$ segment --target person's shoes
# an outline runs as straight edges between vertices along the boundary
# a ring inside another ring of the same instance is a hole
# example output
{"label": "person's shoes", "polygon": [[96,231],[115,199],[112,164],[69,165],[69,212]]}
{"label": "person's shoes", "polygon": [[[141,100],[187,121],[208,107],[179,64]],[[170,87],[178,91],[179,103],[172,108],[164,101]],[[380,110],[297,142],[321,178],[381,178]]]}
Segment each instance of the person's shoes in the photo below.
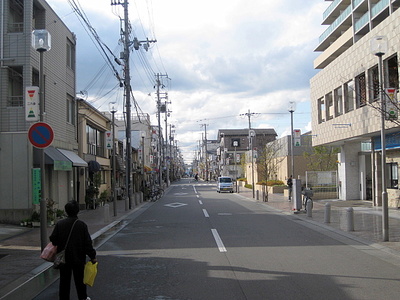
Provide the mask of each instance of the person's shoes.
{"label": "person's shoes", "polygon": [[91,300],[91,298],[89,297],[87,297],[86,300]]}

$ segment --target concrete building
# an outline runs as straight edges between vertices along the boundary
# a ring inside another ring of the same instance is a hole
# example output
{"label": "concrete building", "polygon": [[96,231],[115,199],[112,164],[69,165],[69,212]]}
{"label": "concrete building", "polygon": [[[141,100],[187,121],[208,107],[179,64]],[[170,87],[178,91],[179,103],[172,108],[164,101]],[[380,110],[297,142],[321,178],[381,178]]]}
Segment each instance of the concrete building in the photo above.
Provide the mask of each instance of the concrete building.
{"label": "concrete building", "polygon": [[46,173],[45,188],[47,197],[53,199],[56,203],[56,208],[62,208],[66,202],[72,199],[77,199],[79,177],[78,169],[88,165],[77,155],[78,147],[76,126],[77,122],[75,96],[75,57],[76,41],[75,36],[49,6],[45,1],[39,0],[28,1],[16,0],[2,1],[0,19],[1,26],[0,71],[0,221],[19,223],[22,218],[29,217],[39,200],[34,173],[40,165],[37,159],[38,152],[28,140],[28,130],[33,123],[25,111],[27,99],[26,88],[39,85],[39,53],[31,46],[32,34],[32,29],[47,29],[52,38],[51,49],[43,54],[43,60],[45,110],[44,121],[51,126],[54,132],[54,140],[51,146],[46,149],[46,156],[45,163]]}
{"label": "concrete building", "polygon": [[[218,175],[223,176],[231,176],[234,178],[246,177],[246,173],[244,169],[244,158],[245,154],[250,148],[249,129],[219,129],[218,132],[219,147],[217,150],[217,157],[220,171]],[[275,140],[277,135],[274,129],[252,129],[254,134],[252,140],[252,146],[253,144],[254,154],[258,149],[262,149],[265,145],[267,143]]]}
{"label": "concrete building", "polygon": [[[380,144],[381,114],[373,105],[378,103],[379,93],[378,58],[371,53],[371,40],[377,36],[385,36],[390,44],[383,58],[383,67],[384,87],[399,88],[398,60],[400,45],[400,0],[336,0],[331,2],[323,15],[323,24],[328,26],[321,36],[315,51],[322,52],[314,62],[314,67],[321,70],[311,80],[312,125],[313,145],[333,145],[342,147],[338,160],[338,170],[340,186],[339,198],[344,200],[357,199],[372,200],[379,206],[381,195],[380,156],[381,148]],[[385,125],[387,142],[386,146],[387,152],[386,170],[388,178],[387,183],[390,206],[398,206],[398,170],[400,141],[399,136],[400,130],[394,122],[386,121]]]}

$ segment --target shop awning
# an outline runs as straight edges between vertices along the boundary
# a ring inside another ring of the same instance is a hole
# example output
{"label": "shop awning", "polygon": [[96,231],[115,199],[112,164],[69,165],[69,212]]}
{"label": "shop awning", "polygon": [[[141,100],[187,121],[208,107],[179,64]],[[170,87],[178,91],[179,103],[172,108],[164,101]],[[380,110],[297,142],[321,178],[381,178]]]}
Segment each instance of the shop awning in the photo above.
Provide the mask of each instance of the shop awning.
{"label": "shop awning", "polygon": [[100,164],[96,161],[89,161],[88,166],[90,167],[88,168],[90,173],[94,173],[100,171],[101,169],[101,168]]}
{"label": "shop awning", "polygon": [[78,167],[87,167],[88,165],[86,161],[85,161],[72,151],[67,150],[63,149],[56,149],[58,150],[71,161],[73,166]]}
{"label": "shop awning", "polygon": [[70,160],[59,151],[55,148],[50,146],[44,149],[45,155],[45,164],[54,164],[55,161],[63,162],[67,162],[70,163]]}

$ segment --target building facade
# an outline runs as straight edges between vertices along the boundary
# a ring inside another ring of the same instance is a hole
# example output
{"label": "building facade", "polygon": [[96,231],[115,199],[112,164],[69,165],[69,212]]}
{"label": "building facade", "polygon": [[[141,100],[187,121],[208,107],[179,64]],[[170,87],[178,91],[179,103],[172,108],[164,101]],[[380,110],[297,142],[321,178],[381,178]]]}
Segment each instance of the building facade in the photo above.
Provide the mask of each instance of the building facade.
{"label": "building facade", "polygon": [[249,129],[220,129],[218,132],[219,147],[217,150],[217,159],[219,166],[219,176],[230,176],[234,178],[238,178],[246,176],[247,173],[245,169],[245,154],[253,145],[253,153],[256,153],[258,149],[263,149],[267,143],[275,140],[277,135],[274,129],[251,129],[252,135],[251,140],[250,138]]}
{"label": "building facade", "polygon": [[76,40],[75,36],[49,6],[45,1],[37,0],[30,1],[14,0],[2,1],[0,20],[1,24],[0,75],[0,220],[10,222],[19,222],[22,218],[29,217],[38,202],[34,187],[35,181],[34,170],[40,166],[37,157],[38,151],[31,144],[28,139],[28,130],[33,123],[26,113],[25,108],[28,97],[26,93],[27,87],[39,86],[39,54],[31,45],[33,29],[46,29],[52,37],[51,49],[43,54],[44,91],[43,96],[45,102],[44,121],[51,126],[54,132],[54,140],[51,146],[46,149],[45,161],[46,175],[45,185],[46,195],[56,202],[56,206],[62,208],[66,202],[77,197],[78,168],[86,166],[85,162],[77,156],[78,146],[76,130],[77,119],[75,97],[75,54]]}
{"label": "building facade", "polygon": [[[378,206],[381,200],[380,173],[380,147],[381,112],[375,107],[379,107],[379,88],[396,88],[398,92],[399,83],[398,60],[400,45],[400,0],[334,0],[324,12],[322,24],[329,26],[320,37],[318,45],[314,51],[322,52],[314,62],[314,67],[321,70],[311,80],[312,125],[313,139],[313,146],[322,145],[332,145],[342,147],[338,160],[339,188],[339,198],[345,200],[357,199],[372,200]],[[394,207],[398,194],[398,170],[400,141],[399,136],[400,130],[395,123],[386,120],[385,125],[387,156],[386,167],[389,198],[389,205]],[[371,53],[371,40],[377,36],[385,36],[389,43],[388,51],[383,56],[383,84],[379,83],[378,58]]]}

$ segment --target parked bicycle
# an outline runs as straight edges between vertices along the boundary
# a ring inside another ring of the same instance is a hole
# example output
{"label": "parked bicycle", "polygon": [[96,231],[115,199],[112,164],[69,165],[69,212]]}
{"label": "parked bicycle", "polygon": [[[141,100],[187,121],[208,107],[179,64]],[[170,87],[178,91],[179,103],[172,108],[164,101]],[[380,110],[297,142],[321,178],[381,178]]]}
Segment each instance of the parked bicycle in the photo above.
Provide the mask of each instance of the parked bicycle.
{"label": "parked bicycle", "polygon": [[152,186],[152,187],[147,189],[145,192],[145,199],[150,201],[154,202],[158,200],[163,196],[164,192],[164,191],[161,187],[157,186]]}
{"label": "parked bicycle", "polygon": [[313,190],[310,188],[304,188],[302,192],[303,196],[303,205],[306,212],[307,210],[307,204],[310,203],[311,205],[311,210],[313,207],[313,199],[312,201],[313,194]]}

